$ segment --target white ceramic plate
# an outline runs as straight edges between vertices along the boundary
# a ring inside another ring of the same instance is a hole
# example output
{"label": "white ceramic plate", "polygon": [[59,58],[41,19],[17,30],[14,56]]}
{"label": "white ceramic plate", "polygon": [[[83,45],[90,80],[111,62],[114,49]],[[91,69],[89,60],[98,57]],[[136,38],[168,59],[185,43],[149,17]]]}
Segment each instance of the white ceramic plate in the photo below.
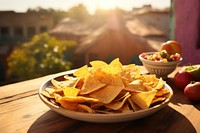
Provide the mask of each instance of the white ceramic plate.
{"label": "white ceramic plate", "polygon": [[[170,95],[168,99],[167,99],[163,102],[162,103],[152,107],[148,109],[138,111],[134,112],[119,113],[109,114],[93,114],[80,112],[72,111],[66,109],[60,106],[58,106],[52,103],[45,97],[40,93],[47,87],[51,85],[51,79],[49,79],[40,87],[39,92],[39,96],[42,101],[51,109],[56,112],[62,115],[73,119],[90,122],[104,123],[119,122],[134,120],[150,115],[158,111],[164,107],[168,104],[173,94],[173,92],[171,88],[168,84],[165,84],[166,90],[167,88],[170,92]],[[71,73],[75,71],[70,71],[65,74],[69,74]],[[54,78],[59,78],[63,76],[62,74],[61,76],[56,77]]]}

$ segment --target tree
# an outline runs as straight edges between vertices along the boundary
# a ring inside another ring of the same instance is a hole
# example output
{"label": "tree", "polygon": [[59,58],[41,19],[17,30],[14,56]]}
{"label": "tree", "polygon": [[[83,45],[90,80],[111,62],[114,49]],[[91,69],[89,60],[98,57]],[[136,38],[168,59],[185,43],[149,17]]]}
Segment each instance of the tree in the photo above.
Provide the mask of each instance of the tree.
{"label": "tree", "polygon": [[27,13],[34,12],[34,13],[38,13],[42,15],[47,15],[52,17],[54,21],[54,24],[56,24],[62,19],[66,17],[67,17],[67,12],[65,11],[60,10],[56,10],[51,8],[46,9],[41,7],[38,7],[34,9],[30,8],[27,10]]}
{"label": "tree", "polygon": [[68,17],[78,20],[80,22],[88,22],[88,21],[90,18],[91,17],[89,13],[88,12],[87,8],[82,4],[80,4],[78,5],[73,7],[69,9],[67,13],[68,15]]}
{"label": "tree", "polygon": [[76,47],[76,43],[72,41],[60,41],[50,36],[46,33],[42,33],[44,34],[36,35],[28,42],[26,42],[22,44],[12,52],[8,59],[8,68],[7,75],[9,79],[14,79],[15,81],[19,81],[38,77],[53,73],[64,71],[71,69],[73,60],[72,55]]}

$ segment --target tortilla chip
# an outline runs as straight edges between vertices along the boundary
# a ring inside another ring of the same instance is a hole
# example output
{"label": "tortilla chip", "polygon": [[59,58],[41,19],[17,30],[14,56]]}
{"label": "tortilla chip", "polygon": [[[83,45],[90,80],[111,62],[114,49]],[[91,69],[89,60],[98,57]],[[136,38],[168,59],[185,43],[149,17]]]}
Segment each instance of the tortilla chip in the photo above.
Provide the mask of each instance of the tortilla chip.
{"label": "tortilla chip", "polygon": [[74,80],[70,80],[58,81],[54,79],[51,80],[51,82],[56,88],[54,89],[60,89],[67,86],[69,87],[73,87],[76,83],[76,81],[79,79],[76,78],[76,80],[72,79]]}
{"label": "tortilla chip", "polygon": [[78,79],[73,87],[79,89],[81,89],[84,83],[84,78],[78,78]]}
{"label": "tortilla chip", "polygon": [[76,111],[77,109],[78,103],[74,102],[70,102],[65,100],[61,98],[61,100],[60,98],[58,102],[62,105],[61,106],[69,110],[71,110]]}
{"label": "tortilla chip", "polygon": [[81,95],[88,94],[101,88],[105,86],[106,84],[101,83],[99,80],[92,75],[88,75],[90,76],[87,76],[81,89],[79,94]]}
{"label": "tortilla chip", "polygon": [[88,106],[83,104],[78,104],[78,106],[77,107],[79,112],[84,112],[91,113],[95,113],[95,111]]}
{"label": "tortilla chip", "polygon": [[132,112],[132,111],[129,106],[128,102],[125,102],[123,106],[122,105],[122,109],[121,107],[120,109],[122,113],[125,112]]}
{"label": "tortilla chip", "polygon": [[101,68],[101,72],[102,71],[108,74],[117,75],[121,72],[121,69],[119,67],[111,66],[107,65],[109,66],[105,66]]}
{"label": "tortilla chip", "polygon": [[48,98],[54,98],[54,91],[55,89],[48,87],[46,88],[45,89],[45,90],[41,92],[42,95]]}
{"label": "tortilla chip", "polygon": [[84,77],[88,75],[89,74],[88,67],[87,65],[84,66],[76,70],[73,74],[74,76],[79,77]]}
{"label": "tortilla chip", "polygon": [[62,96],[56,93],[54,93],[54,97],[56,102],[59,103],[59,101],[62,97]]}
{"label": "tortilla chip", "polygon": [[122,100],[118,100],[118,98],[115,102],[115,100],[110,103],[106,105],[105,106],[105,107],[115,110],[119,110],[121,107],[122,109],[122,107],[126,101],[131,95],[128,91],[127,94],[126,93]]}
{"label": "tortilla chip", "polygon": [[114,101],[118,101],[123,100],[126,96],[130,95],[130,93],[126,91],[122,90],[114,100]]}
{"label": "tortilla chip", "polygon": [[134,80],[135,78],[139,78],[140,76],[140,68],[138,67],[134,64],[132,64],[124,66],[121,72],[122,78],[123,78],[129,81],[130,82]]}
{"label": "tortilla chip", "polygon": [[96,69],[97,68],[108,65],[108,64],[102,61],[98,60],[94,61],[91,61],[90,63],[92,67]]}
{"label": "tortilla chip", "polygon": [[65,96],[77,96],[80,91],[80,89],[70,87],[66,87],[63,89],[64,95]]}
{"label": "tortilla chip", "polygon": [[143,82],[150,85],[151,84],[156,86],[158,84],[158,80],[156,76],[157,75],[143,75],[139,78],[142,80],[143,80]]}
{"label": "tortilla chip", "polygon": [[142,92],[147,91],[146,87],[144,86],[142,80],[134,80],[128,84],[124,89],[124,90],[132,92]]}
{"label": "tortilla chip", "polygon": [[128,100],[133,110],[134,111],[138,111],[142,109],[130,99],[132,98],[128,98]]}
{"label": "tortilla chip", "polygon": [[107,86],[105,87],[104,87],[100,89],[89,94],[90,96],[94,98],[100,100],[98,101],[106,104],[107,104],[111,102],[113,100],[114,100],[117,95],[122,91],[123,87],[121,86]]}
{"label": "tortilla chip", "polygon": [[64,75],[64,79],[69,80],[73,80],[71,81],[75,80],[75,81],[79,78],[67,75]]}
{"label": "tortilla chip", "polygon": [[153,91],[144,92],[136,93],[131,96],[131,100],[135,102],[133,103],[135,103],[140,107],[143,109],[148,109],[152,101],[156,94],[157,90],[151,90]]}
{"label": "tortilla chip", "polygon": [[86,102],[93,103],[99,102],[99,100],[94,98],[85,97],[81,96],[65,96],[61,98],[62,100],[70,102],[82,103]]}
{"label": "tortilla chip", "polygon": [[161,77],[158,82],[156,87],[154,88],[158,90],[164,88],[165,81],[161,80],[163,79]]}
{"label": "tortilla chip", "polygon": [[166,98],[164,97],[156,97],[152,100],[151,104],[154,104],[155,103],[164,101]]}
{"label": "tortilla chip", "polygon": [[159,89],[156,94],[157,98],[159,96],[164,96],[164,95],[169,93],[169,90],[165,89]]}
{"label": "tortilla chip", "polygon": [[97,103],[93,103],[89,106],[94,110],[97,110],[104,106],[105,104],[99,102]]}
{"label": "tortilla chip", "polygon": [[118,67],[116,68],[121,69],[123,66],[119,60],[119,58],[117,58],[113,60],[109,65],[109,66]]}
{"label": "tortilla chip", "polygon": [[42,91],[41,94],[46,97],[49,98],[54,98],[54,96],[50,95],[48,92],[44,91]]}

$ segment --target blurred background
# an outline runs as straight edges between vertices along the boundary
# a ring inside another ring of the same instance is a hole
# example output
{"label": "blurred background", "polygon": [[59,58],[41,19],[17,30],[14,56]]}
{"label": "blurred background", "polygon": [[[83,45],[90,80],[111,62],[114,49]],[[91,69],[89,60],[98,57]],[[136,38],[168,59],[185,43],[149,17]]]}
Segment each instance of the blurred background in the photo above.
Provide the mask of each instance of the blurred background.
{"label": "blurred background", "polygon": [[200,0],[194,0],[190,1],[184,0],[164,0],[160,1],[154,0],[81,0],[16,0],[13,4],[13,0],[0,0],[0,85],[3,85],[16,82],[43,76],[55,73],[77,68],[94,60],[102,60],[108,63],[115,58],[119,58],[123,65],[133,63],[141,66],[138,56],[140,53],[150,51],[159,51],[163,42],[173,39],[179,42],[183,49],[183,60],[182,65],[187,64],[196,64],[200,63]]}

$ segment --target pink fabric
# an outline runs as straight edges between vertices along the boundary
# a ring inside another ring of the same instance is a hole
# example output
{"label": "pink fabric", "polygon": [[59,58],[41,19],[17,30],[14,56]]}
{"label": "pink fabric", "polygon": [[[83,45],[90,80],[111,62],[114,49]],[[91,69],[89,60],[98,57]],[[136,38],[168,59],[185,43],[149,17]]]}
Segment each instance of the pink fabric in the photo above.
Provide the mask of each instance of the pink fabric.
{"label": "pink fabric", "polygon": [[175,40],[179,42],[181,44],[182,48],[182,52],[183,60],[182,65],[190,64],[200,64],[200,47],[198,48],[197,49],[197,44],[200,45],[199,39],[200,37],[200,27],[199,29],[200,21],[200,1],[198,0],[174,0],[175,22]]}

